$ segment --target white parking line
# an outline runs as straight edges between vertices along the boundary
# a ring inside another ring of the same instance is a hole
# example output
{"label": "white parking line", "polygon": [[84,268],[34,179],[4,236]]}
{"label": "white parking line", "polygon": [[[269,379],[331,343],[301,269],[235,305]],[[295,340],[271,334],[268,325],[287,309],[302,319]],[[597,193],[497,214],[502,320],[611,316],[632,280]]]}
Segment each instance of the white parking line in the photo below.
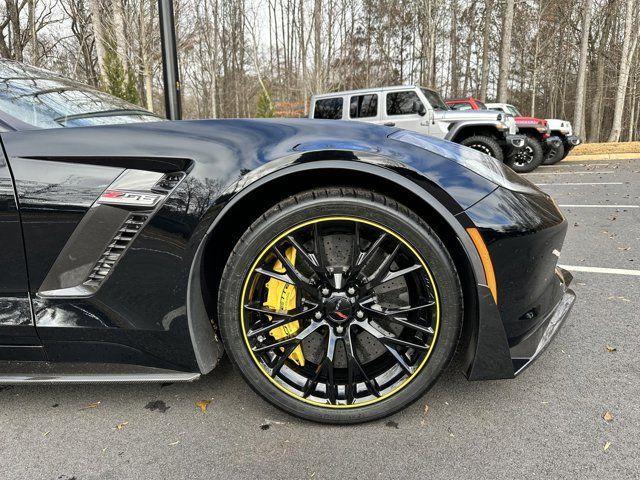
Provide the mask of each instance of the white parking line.
{"label": "white parking line", "polygon": [[609,165],[609,163],[600,163],[596,164],[594,163],[590,164],[580,163],[574,163],[570,165],[566,164],[544,165],[540,165],[538,168],[572,168],[576,166],[583,166],[600,167],[604,167]]}
{"label": "white parking line", "polygon": [[565,208],[625,208],[629,209],[640,208],[640,205],[596,205],[594,204],[590,205],[582,204],[584,205],[575,204],[571,205],[567,204],[561,204],[558,206]]}
{"label": "white parking line", "polygon": [[587,174],[607,174],[618,173],[612,170],[605,171],[604,169],[600,171],[577,171],[569,172],[565,171],[559,172],[531,172],[524,175],[531,175],[535,174],[540,175],[564,175]]}
{"label": "white parking line", "polygon": [[582,272],[612,274],[621,275],[640,276],[640,270],[617,269],[613,268],[591,267],[583,266],[563,265],[559,266],[570,271]]}
{"label": "white parking line", "polygon": [[591,185],[623,185],[623,182],[575,182],[571,183],[570,181],[566,183],[537,183],[534,185],[541,186],[570,186]]}

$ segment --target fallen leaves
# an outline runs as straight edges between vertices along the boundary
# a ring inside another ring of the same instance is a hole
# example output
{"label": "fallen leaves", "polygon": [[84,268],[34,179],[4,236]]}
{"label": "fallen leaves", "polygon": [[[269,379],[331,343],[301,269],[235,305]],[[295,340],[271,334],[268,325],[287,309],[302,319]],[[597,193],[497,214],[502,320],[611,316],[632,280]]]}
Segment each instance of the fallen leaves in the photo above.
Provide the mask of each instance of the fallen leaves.
{"label": "fallen leaves", "polygon": [[611,411],[606,411],[603,415],[602,417],[605,421],[609,423],[613,421],[614,420],[614,416]]}
{"label": "fallen leaves", "polygon": [[626,302],[630,302],[632,301],[622,296],[611,296],[606,299],[608,300],[618,300]]}
{"label": "fallen leaves", "polygon": [[607,441],[604,445],[603,451],[605,452],[610,448],[611,444],[611,442]]}
{"label": "fallen leaves", "polygon": [[421,420],[421,424],[423,427],[426,423],[426,417],[428,413],[429,409],[428,403],[424,405],[423,413],[423,417]]}
{"label": "fallen leaves", "polygon": [[101,403],[100,401],[96,401],[88,404],[81,408],[80,410],[93,409],[97,408]]}
{"label": "fallen leaves", "polygon": [[127,421],[120,423],[115,426],[116,430],[122,430],[130,423]]}
{"label": "fallen leaves", "polygon": [[605,350],[610,353],[616,352],[618,348],[608,345],[606,347],[605,345]]}
{"label": "fallen leaves", "polygon": [[388,420],[385,425],[390,428],[400,429],[398,428],[400,428],[398,423],[392,420]]}
{"label": "fallen leaves", "polygon": [[211,400],[201,400],[197,402],[196,401],[195,405],[200,408],[201,412],[206,414],[207,413],[207,409],[209,405],[211,402]]}
{"label": "fallen leaves", "polygon": [[176,440],[175,442],[172,442],[167,445],[169,446],[174,446],[179,444],[180,442],[180,440]]}

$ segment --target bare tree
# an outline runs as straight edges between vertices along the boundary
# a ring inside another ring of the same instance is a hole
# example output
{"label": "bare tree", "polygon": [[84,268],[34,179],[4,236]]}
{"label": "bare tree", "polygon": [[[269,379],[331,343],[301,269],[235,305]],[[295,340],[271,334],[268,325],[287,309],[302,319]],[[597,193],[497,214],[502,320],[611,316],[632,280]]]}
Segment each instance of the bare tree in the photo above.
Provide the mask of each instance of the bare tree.
{"label": "bare tree", "polygon": [[637,21],[638,14],[636,10],[637,4],[637,0],[627,0],[625,14],[624,39],[621,54],[620,67],[617,86],[613,121],[611,130],[608,141],[613,142],[619,142],[622,130],[622,120],[625,102],[625,98],[631,65],[632,56],[638,41],[638,37],[640,33],[640,26]]}
{"label": "bare tree", "polygon": [[483,19],[483,24],[482,56],[481,75],[481,81],[480,94],[479,94],[481,101],[486,102],[490,68],[489,59],[490,61],[490,46],[491,24],[491,12],[493,5],[493,0],[485,0],[485,5]]}
{"label": "bare tree", "polygon": [[515,4],[515,0],[506,0],[506,3],[502,27],[502,38],[501,43],[498,88],[497,96],[499,102],[507,102],[509,97],[508,86],[510,67],[511,46],[514,15]]}
{"label": "bare tree", "polygon": [[586,84],[586,72],[588,60],[589,33],[591,21],[592,7],[592,0],[585,0],[583,5],[584,11],[582,26],[580,49],[580,55],[576,91],[574,117],[574,128],[577,135],[583,135],[585,131],[584,113],[584,107]]}
{"label": "bare tree", "polygon": [[96,52],[98,67],[100,76],[105,72],[105,39],[104,28],[102,22],[102,9],[100,0],[89,0],[89,8],[91,16],[91,22]]}

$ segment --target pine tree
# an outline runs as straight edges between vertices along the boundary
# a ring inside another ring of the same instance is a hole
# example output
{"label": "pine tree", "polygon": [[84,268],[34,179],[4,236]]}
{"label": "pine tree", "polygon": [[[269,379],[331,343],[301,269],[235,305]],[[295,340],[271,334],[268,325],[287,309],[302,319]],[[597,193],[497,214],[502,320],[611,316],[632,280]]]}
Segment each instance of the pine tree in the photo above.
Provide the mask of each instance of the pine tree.
{"label": "pine tree", "polygon": [[274,108],[270,98],[264,90],[258,99],[256,116],[260,118],[270,118],[274,117]]}
{"label": "pine tree", "polygon": [[138,80],[137,76],[133,73],[133,69],[129,69],[127,73],[127,81],[125,87],[125,95],[123,98],[129,102],[134,104],[139,105],[141,100],[137,86]]}
{"label": "pine tree", "polygon": [[104,61],[105,63],[105,70],[104,74],[105,88],[108,94],[124,99],[126,95],[126,78],[123,66],[120,60],[112,50],[107,50]]}
{"label": "pine tree", "polygon": [[105,90],[110,94],[134,104],[140,104],[140,98],[137,86],[138,80],[134,72],[130,69],[126,72],[120,59],[113,50],[108,50],[105,55],[105,71],[104,75],[105,85]]}

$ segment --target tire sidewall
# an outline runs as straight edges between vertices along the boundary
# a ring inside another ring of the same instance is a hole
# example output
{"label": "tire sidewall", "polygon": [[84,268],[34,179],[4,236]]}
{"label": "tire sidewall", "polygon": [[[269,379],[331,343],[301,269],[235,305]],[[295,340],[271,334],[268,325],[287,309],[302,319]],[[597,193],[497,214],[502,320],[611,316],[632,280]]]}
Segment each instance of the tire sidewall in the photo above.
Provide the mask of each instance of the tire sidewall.
{"label": "tire sidewall", "polygon": [[568,153],[565,148],[564,141],[555,149],[555,154],[551,155],[552,152],[549,152],[545,157],[543,161],[543,165],[553,165],[559,162],[566,157]]}
{"label": "tire sidewall", "polygon": [[[403,408],[419,398],[437,379],[451,359],[459,338],[462,310],[462,302],[459,283],[453,264],[443,245],[428,226],[398,210],[371,200],[361,198],[340,196],[331,196],[324,198],[311,198],[268,213],[263,220],[255,223],[246,233],[231,257],[223,275],[219,300],[219,326],[225,347],[231,359],[254,390],[273,404],[303,418],[316,421],[335,423],[352,423],[382,418]],[[376,223],[398,234],[418,252],[428,266],[436,284],[440,301],[440,330],[429,359],[416,376],[398,392],[376,403],[356,408],[326,408],[306,403],[285,393],[272,384],[255,363],[247,348],[240,323],[239,309],[246,274],[266,245],[287,230],[310,220],[335,216],[346,216],[359,218]]]}

